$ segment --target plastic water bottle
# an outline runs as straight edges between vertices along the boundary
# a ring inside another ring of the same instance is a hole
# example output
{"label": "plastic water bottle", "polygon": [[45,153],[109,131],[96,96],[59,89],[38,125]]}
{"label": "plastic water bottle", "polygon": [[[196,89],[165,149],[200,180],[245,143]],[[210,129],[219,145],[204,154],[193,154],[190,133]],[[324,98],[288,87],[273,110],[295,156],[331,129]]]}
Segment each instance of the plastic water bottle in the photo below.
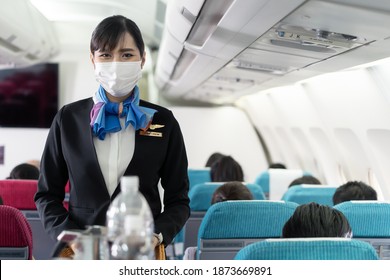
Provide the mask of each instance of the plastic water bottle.
{"label": "plastic water bottle", "polygon": [[138,189],[139,181],[137,176],[127,176],[121,178],[121,193],[114,199],[107,212],[107,239],[112,245],[110,251],[111,259],[132,260],[145,260],[154,258],[154,250],[152,242],[154,229],[154,223],[152,213],[147,201]]}

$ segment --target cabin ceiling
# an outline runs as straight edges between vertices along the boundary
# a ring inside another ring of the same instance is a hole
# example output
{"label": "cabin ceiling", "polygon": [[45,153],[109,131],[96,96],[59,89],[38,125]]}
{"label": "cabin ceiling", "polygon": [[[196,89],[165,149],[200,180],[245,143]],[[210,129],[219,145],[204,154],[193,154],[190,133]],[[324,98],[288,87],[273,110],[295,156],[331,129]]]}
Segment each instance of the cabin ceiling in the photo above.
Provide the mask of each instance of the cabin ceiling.
{"label": "cabin ceiling", "polygon": [[[148,46],[158,46],[161,39],[165,14],[165,1],[161,0],[66,0],[29,0],[48,20],[52,22],[59,36],[60,45],[72,48],[84,48],[86,41],[88,45],[93,30],[100,21],[104,18],[112,15],[119,14],[123,15],[135,21],[140,28],[143,34],[145,42]],[[68,34],[65,36],[60,36],[63,34]]]}
{"label": "cabin ceiling", "polygon": [[327,72],[337,71],[390,56],[390,2],[381,0],[185,0],[29,0],[52,24],[57,35],[61,48],[88,50],[91,32],[102,18],[115,14],[121,14],[134,20],[142,31],[145,42],[151,49],[158,50],[158,56],[155,62],[155,81],[161,95],[178,104],[205,104],[209,105],[232,104],[241,96],[258,92],[270,88],[289,84]]}
{"label": "cabin ceiling", "polygon": [[[215,1],[201,1],[203,6],[198,10],[186,6],[188,1],[174,1],[175,5],[167,7],[167,19],[156,68],[156,81],[162,93],[173,100],[194,101],[216,104],[227,104],[235,102],[240,96],[254,93],[270,88],[289,84],[327,72],[337,71],[390,56],[389,40],[390,34],[390,2],[378,0],[367,1],[363,0],[293,0],[285,1],[266,0],[224,1],[224,5],[218,6]],[[186,22],[184,18],[189,19],[189,29],[183,24],[173,24],[181,21]],[[217,19],[207,23],[207,18]],[[210,29],[202,28],[206,24]],[[187,15],[193,11],[192,16]],[[221,16],[221,10],[225,11]]]}

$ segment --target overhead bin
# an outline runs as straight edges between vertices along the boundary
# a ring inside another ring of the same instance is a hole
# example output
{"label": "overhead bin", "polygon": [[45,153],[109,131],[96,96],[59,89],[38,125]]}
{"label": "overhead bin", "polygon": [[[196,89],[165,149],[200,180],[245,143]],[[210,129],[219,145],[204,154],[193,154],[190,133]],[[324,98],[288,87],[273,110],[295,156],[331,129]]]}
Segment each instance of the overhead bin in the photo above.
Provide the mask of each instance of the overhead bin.
{"label": "overhead bin", "polygon": [[162,43],[160,44],[159,53],[156,66],[156,83],[159,88],[164,88],[167,82],[169,82],[170,78],[175,67],[176,63],[182,52],[183,48],[183,44],[178,41],[166,28],[162,38]]}
{"label": "overhead bin", "polygon": [[[171,97],[220,103],[222,99],[231,102],[243,94],[248,94],[271,87],[283,85],[326,72],[339,70],[362,63],[390,56],[390,52],[386,38],[390,38],[390,6],[387,1],[375,0],[370,1],[358,0],[238,0],[205,0],[196,18],[190,17],[183,32],[183,26],[176,26],[168,21],[177,22],[174,16],[167,18],[167,31],[181,44],[182,50],[179,56],[175,55],[173,60],[163,53],[159,53],[159,63],[156,69],[157,81],[164,64],[169,63],[171,72],[166,73],[164,87],[160,87],[162,93]],[[177,8],[182,1],[171,1],[168,5],[174,4]],[[193,22],[192,27],[187,26]],[[363,52],[364,57],[360,57]]]}
{"label": "overhead bin", "polygon": [[[187,38],[197,18],[205,0],[177,0],[173,1],[170,1],[167,6],[166,17],[165,29],[169,30],[170,33],[178,42],[183,43]],[[219,0],[215,2],[220,2]]]}
{"label": "overhead bin", "polygon": [[[165,34],[169,33],[172,36],[164,36],[162,43],[163,52],[159,53],[158,63],[156,67],[156,81],[160,80],[159,87],[166,96],[179,97],[192,90],[198,86],[227,64],[244,49],[254,42],[257,38],[304,1],[305,0],[295,0],[283,1],[283,5],[272,0],[205,0],[196,16],[197,9],[193,9],[193,17],[185,17],[179,11],[184,11],[183,5],[193,1],[174,1],[168,2]],[[172,40],[172,37],[182,44],[183,49],[180,55],[175,61],[174,70],[170,73],[169,80],[165,83],[160,83],[164,78],[158,76],[165,72],[159,70],[167,63],[172,63],[164,50],[165,40]],[[195,1],[199,4],[203,1]],[[171,11],[176,11],[176,14]]]}
{"label": "overhead bin", "polygon": [[185,93],[187,88],[190,89],[208,79],[210,74],[213,74],[208,70],[213,69],[219,69],[223,67],[226,63],[226,61],[213,57],[198,54],[188,51],[184,49],[178,61],[175,66],[174,70],[168,81],[163,89],[163,93],[164,93],[166,97],[175,98],[181,96]]}
{"label": "overhead bin", "polygon": [[18,0],[8,1],[6,5],[2,5],[0,12],[0,68],[28,66],[42,61],[49,58],[58,52],[58,45],[55,39],[55,35],[50,31],[51,24],[31,5],[30,1]]}
{"label": "overhead bin", "polygon": [[[381,42],[390,35],[388,27],[390,23],[390,5],[377,0],[368,2],[343,0],[331,0],[329,1],[309,1],[294,11],[257,40],[246,50],[240,55],[245,57],[247,53],[257,57],[258,61],[272,60],[275,68],[292,67],[292,71],[288,71],[285,75],[277,76],[263,83],[257,90],[283,85],[323,73],[340,70],[389,56],[390,52],[386,43]],[[279,59],[286,55],[294,57],[296,62],[304,62],[303,65],[296,64],[293,59]],[[306,58],[315,59],[311,61]]]}
{"label": "overhead bin", "polygon": [[[158,87],[162,89],[170,86],[166,84],[180,71],[183,70],[178,63],[179,57],[181,57],[181,65],[188,63],[195,57],[190,54],[182,53],[184,47],[184,43],[188,36],[197,18],[205,0],[179,0],[177,1],[171,1],[167,7],[165,28],[159,50],[159,55],[157,61],[155,80]],[[173,73],[175,68],[177,64],[177,69],[176,74]]]}

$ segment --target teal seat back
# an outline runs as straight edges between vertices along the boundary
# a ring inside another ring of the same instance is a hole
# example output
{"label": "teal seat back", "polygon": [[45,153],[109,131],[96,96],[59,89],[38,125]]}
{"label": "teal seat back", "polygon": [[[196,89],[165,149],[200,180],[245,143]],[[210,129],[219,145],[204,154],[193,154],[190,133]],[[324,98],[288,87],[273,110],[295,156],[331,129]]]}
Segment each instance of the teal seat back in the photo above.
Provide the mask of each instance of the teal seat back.
{"label": "teal seat back", "polygon": [[369,243],[375,248],[380,259],[385,260],[390,260],[390,202],[376,201],[348,201],[335,205],[334,208],[342,212],[347,218],[352,229],[353,237],[354,239],[358,239]]}
{"label": "teal seat back", "polygon": [[188,169],[189,187],[190,189],[196,185],[201,183],[210,182],[211,182],[210,168],[190,168]]}
{"label": "teal seat back", "polygon": [[320,185],[315,185],[304,184],[300,185],[296,185],[289,188],[283,195],[282,200],[287,201],[291,201],[301,205],[313,202],[324,205],[333,206],[333,196],[337,188],[336,186]]}
{"label": "teal seat back", "polygon": [[[217,255],[219,249],[225,252],[230,250],[232,254],[231,260],[237,251],[246,244],[246,240],[256,240],[275,237],[274,238],[281,237],[284,224],[293,214],[298,204],[290,202],[262,200],[253,200],[251,201],[226,201],[212,205],[207,211],[202,221],[198,233],[197,250],[197,255],[199,259],[213,259],[213,250]],[[218,243],[222,244],[222,248],[218,248]],[[220,254],[216,258],[221,258],[224,256]],[[230,255],[225,255],[228,260]],[[207,250],[207,257],[201,258],[206,255]]]}
{"label": "teal seat back", "polygon": [[378,260],[378,256],[374,248],[369,244],[367,242],[345,238],[291,238],[289,239],[270,239],[253,243],[245,247],[238,252],[234,259],[239,260]]}
{"label": "teal seat back", "polygon": [[[209,182],[207,183],[202,183],[197,185],[190,189],[189,193],[190,203],[190,207],[192,211],[205,211],[211,206],[211,202],[213,194],[217,188],[224,184],[224,182]],[[261,187],[256,184],[252,183],[242,183],[246,185],[251,192],[255,200],[264,200],[265,196],[263,192]]]}
{"label": "teal seat back", "polygon": [[[197,242],[197,236],[199,227],[207,209],[211,206],[211,202],[212,196],[216,189],[224,183],[222,182],[214,183],[208,182],[210,183],[205,183],[199,184],[192,188],[189,193],[190,201],[191,215],[187,221],[186,225],[179,233],[175,238],[175,242],[183,242],[185,248],[192,246],[196,246]],[[242,183],[246,185],[251,192],[254,199],[259,200],[265,200],[265,196],[263,192],[261,187],[256,184],[252,183]]]}
{"label": "teal seat back", "polygon": [[352,229],[353,235],[355,237],[386,237],[390,238],[390,202],[372,201],[348,201],[335,205],[334,208],[340,211],[345,215],[349,222]]}

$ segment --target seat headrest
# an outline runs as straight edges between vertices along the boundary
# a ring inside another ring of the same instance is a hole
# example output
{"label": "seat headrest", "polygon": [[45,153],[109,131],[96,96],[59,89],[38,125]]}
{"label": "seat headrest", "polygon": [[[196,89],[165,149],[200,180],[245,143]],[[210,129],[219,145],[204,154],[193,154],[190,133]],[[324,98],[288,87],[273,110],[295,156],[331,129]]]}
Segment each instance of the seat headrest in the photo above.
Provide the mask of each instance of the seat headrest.
{"label": "seat headrest", "polygon": [[0,195],[3,200],[3,204],[11,206],[21,210],[35,210],[36,206],[34,200],[34,196],[37,191],[37,187],[38,181],[36,180],[0,180]]}
{"label": "seat headrest", "polygon": [[210,168],[208,167],[206,168],[189,168],[188,171],[189,185],[190,189],[196,185],[202,183],[209,182],[211,181]]}
{"label": "seat headrest", "polygon": [[0,205],[0,219],[2,226],[0,226],[0,247],[24,247],[28,246],[29,250],[29,259],[33,258],[32,257],[33,242],[32,241],[32,231],[30,226],[27,220],[20,210],[10,206],[4,205]]}
{"label": "seat headrest", "polygon": [[269,239],[251,244],[240,250],[235,257],[236,260],[379,260],[378,256],[374,248],[369,243],[359,240],[344,238],[291,238],[287,239]]}
{"label": "seat headrest", "polygon": [[348,201],[335,205],[334,208],[342,212],[347,218],[352,229],[353,235],[355,237],[390,237],[390,203],[382,201]]}
{"label": "seat headrest", "polygon": [[280,237],[282,234],[282,229],[285,223],[293,214],[298,204],[292,202],[257,200],[251,200],[249,201],[227,201],[214,204],[208,209],[203,219],[198,232],[198,239],[202,238],[206,239],[225,238],[261,238]]}
{"label": "seat headrest", "polygon": [[[192,211],[206,211],[211,205],[211,200],[214,193],[217,188],[224,184],[224,182],[208,182],[206,183],[197,184],[197,185],[190,189],[189,193],[190,203],[190,207]],[[259,200],[264,200],[265,196],[260,186],[256,184],[252,183],[248,183],[242,182],[250,190],[252,194],[254,199]]]}
{"label": "seat headrest", "polygon": [[301,185],[296,185],[289,188],[287,190],[283,195],[282,200],[295,202],[299,204],[304,204],[314,202],[325,205],[333,206],[333,196],[337,188],[336,186],[324,185],[315,185],[303,184]]}

